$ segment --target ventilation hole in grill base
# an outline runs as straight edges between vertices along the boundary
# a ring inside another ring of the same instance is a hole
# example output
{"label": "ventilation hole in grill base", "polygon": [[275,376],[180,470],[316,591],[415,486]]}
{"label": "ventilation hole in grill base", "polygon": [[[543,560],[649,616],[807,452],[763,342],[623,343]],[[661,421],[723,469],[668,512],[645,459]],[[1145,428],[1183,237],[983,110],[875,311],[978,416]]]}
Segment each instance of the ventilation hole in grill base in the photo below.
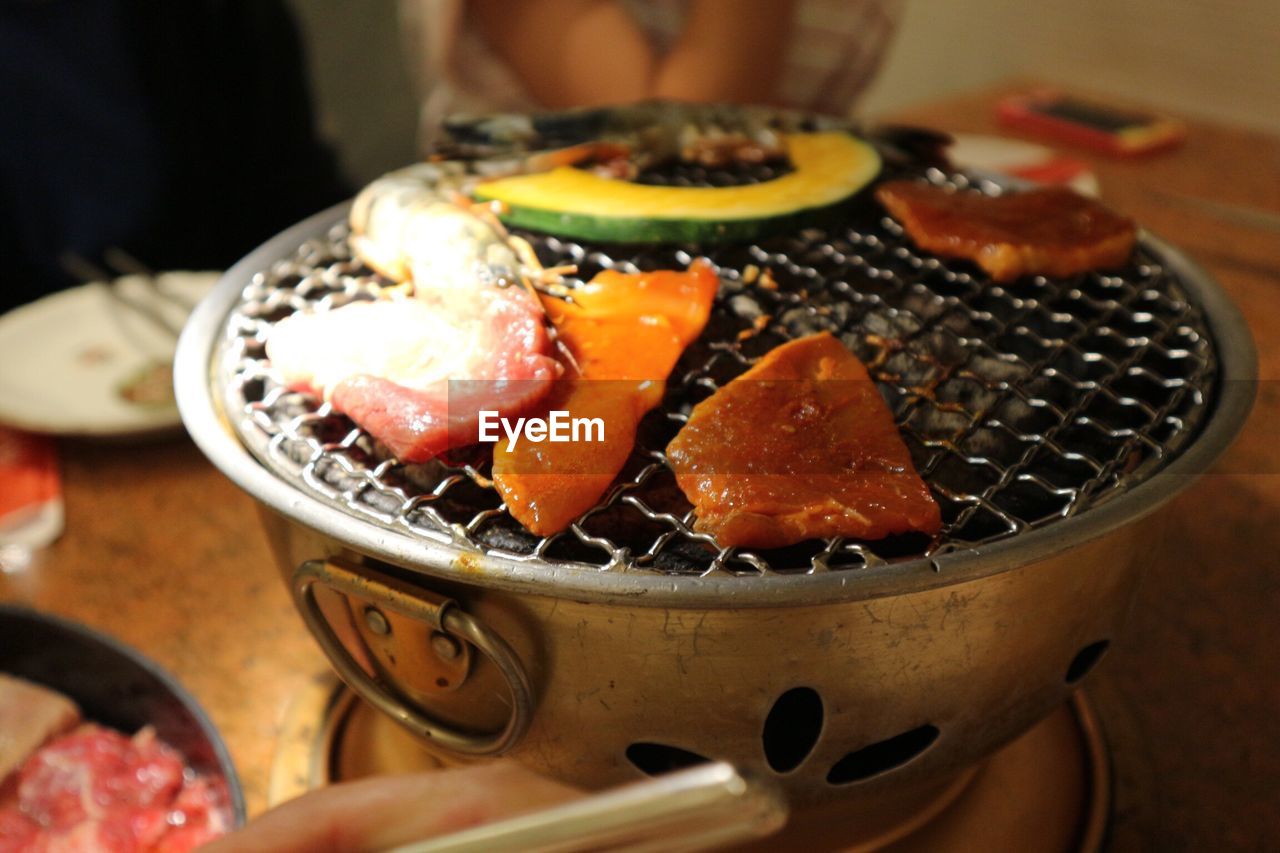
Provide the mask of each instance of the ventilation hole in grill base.
{"label": "ventilation hole in grill base", "polygon": [[935,742],[939,734],[939,728],[927,724],[862,748],[845,756],[832,767],[827,776],[828,784],[839,786],[863,780],[899,767],[919,756]]}
{"label": "ventilation hole in grill base", "polygon": [[798,687],[786,691],[776,700],[765,721],[762,737],[764,753],[771,768],[780,773],[786,773],[798,767],[810,753],[817,741],[823,727],[824,713],[822,699],[816,691],[807,687]]}
{"label": "ventilation hole in grill base", "polygon": [[653,776],[684,769],[701,764],[710,763],[710,759],[681,748],[662,744],[643,742],[634,742],[625,751],[626,758],[638,769],[647,775]]}
{"label": "ventilation hole in grill base", "polygon": [[1092,670],[1109,647],[1109,640],[1101,640],[1085,646],[1075,655],[1066,672],[1065,679],[1066,683],[1073,684],[1079,681]]}

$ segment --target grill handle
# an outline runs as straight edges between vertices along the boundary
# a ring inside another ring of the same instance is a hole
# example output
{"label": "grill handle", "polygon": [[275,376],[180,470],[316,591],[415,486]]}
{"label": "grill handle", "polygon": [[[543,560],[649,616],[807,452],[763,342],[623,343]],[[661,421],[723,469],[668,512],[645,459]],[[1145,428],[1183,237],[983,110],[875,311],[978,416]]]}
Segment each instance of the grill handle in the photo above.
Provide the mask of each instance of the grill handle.
{"label": "grill handle", "polygon": [[[358,572],[330,561],[315,560],[302,563],[294,572],[291,585],[293,599],[304,620],[344,682],[360,696],[413,733],[451,751],[470,756],[494,756],[508,751],[522,738],[532,719],[533,695],[530,681],[512,646],[451,599],[427,601],[415,587],[362,566]],[[438,721],[385,683],[367,673],[341,641],[320,608],[314,591],[317,583],[341,593],[377,603],[379,607],[425,623],[471,645],[489,658],[503,675],[511,697],[511,714],[502,730],[491,733],[471,733]]]}

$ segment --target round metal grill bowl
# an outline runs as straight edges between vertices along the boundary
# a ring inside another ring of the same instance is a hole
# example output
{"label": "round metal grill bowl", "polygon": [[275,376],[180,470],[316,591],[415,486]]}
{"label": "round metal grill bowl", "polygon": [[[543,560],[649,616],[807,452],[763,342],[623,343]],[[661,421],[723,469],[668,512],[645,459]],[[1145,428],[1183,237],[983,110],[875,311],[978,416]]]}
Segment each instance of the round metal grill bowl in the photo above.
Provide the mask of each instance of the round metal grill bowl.
{"label": "round metal grill bowl", "polygon": [[[410,728],[461,754],[508,754],[543,771],[585,786],[605,786],[708,757],[777,777],[797,806],[839,801],[871,834],[954,785],[964,770],[1038,721],[1064,700],[1116,637],[1159,521],[1150,513],[1208,467],[1236,435],[1252,402],[1256,358],[1237,310],[1199,268],[1148,234],[1127,269],[1055,282],[1036,277],[998,287],[969,265],[921,256],[873,203],[864,198],[828,227],[749,246],[625,249],[536,240],[546,261],[576,261],[587,278],[600,266],[678,266],[703,253],[719,264],[723,284],[709,328],[672,373],[667,400],[644,425],[632,462],[602,502],[567,533],[539,541],[510,520],[480,470],[466,465],[399,466],[345,418],[276,384],[262,349],[272,323],[303,307],[321,311],[371,294],[371,277],[345,246],[345,209],[327,210],[268,242],[233,268],[193,317],[179,345],[176,368],[179,404],[188,430],[216,466],[264,505],[264,526],[304,616],[347,681]],[[672,489],[660,450],[698,401],[781,340],[825,327],[868,362],[944,512],[944,534],[867,543],[833,540],[772,552],[726,552],[692,530],[689,508]],[[749,283],[748,265],[769,270],[777,287]],[[928,171],[925,179],[969,184],[970,179]],[[999,193],[998,185],[974,180],[976,190]]]}

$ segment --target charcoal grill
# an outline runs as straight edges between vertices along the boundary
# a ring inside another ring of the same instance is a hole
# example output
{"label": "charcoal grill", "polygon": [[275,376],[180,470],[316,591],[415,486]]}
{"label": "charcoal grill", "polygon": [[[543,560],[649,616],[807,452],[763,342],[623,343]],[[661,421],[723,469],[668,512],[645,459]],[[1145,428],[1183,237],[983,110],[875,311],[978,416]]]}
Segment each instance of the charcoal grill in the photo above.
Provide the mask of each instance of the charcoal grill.
{"label": "charcoal grill", "polygon": [[[346,680],[410,729],[464,755],[505,753],[562,779],[595,788],[708,758],[776,777],[796,805],[853,804],[852,822],[874,835],[922,804],[947,796],[978,760],[1027,729],[1068,697],[1120,630],[1134,585],[1158,535],[1156,509],[1215,461],[1238,431],[1252,403],[1255,357],[1244,321],[1206,273],[1148,233],[1125,269],[1058,280],[1030,277],[998,286],[969,264],[922,255],[872,201],[863,197],[823,226],[747,245],[646,247],[590,246],[529,233],[545,264],[576,263],[584,280],[606,266],[628,270],[681,267],[700,254],[717,264],[723,284],[708,328],[673,371],[664,403],[644,421],[632,460],[602,501],[562,534],[536,538],[511,518],[489,483],[483,458],[461,454],[425,465],[401,465],[328,405],[281,387],[264,355],[271,324],[300,309],[325,310],[376,295],[377,279],[350,254],[343,207],[321,213],[269,242],[234,267],[194,316],[178,348],[178,398],[187,428],[213,462],[264,505],[264,526],[305,617]],[[835,333],[867,364],[894,412],[918,468],[943,507],[942,534],[866,542],[832,539],[772,551],[723,549],[695,529],[661,451],[695,404],[784,340],[822,329]],[[916,178],[994,194],[1002,185],[980,177],[919,169]]]}

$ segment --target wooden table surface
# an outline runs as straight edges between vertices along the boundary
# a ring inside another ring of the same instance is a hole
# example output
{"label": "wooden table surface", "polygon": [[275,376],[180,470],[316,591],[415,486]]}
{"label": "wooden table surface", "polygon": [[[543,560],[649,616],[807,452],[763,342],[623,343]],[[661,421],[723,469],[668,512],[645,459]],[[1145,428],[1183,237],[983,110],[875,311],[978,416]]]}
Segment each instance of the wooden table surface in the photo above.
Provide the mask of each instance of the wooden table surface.
{"label": "wooden table surface", "polygon": [[[1245,311],[1258,344],[1262,379],[1256,410],[1244,434],[1220,467],[1172,504],[1168,538],[1151,544],[1161,553],[1141,588],[1129,628],[1089,683],[1114,751],[1117,785],[1114,850],[1260,849],[1280,841],[1280,526],[1280,450],[1275,425],[1280,416],[1280,302],[1280,138],[1195,123],[1186,144],[1177,151],[1133,163],[1093,158],[1105,199],[1185,250],[1209,269]],[[231,748],[253,813],[262,810],[279,721],[292,695],[327,666],[296,615],[269,555],[253,502],[222,477],[184,437],[141,447],[61,442],[67,533],[23,571],[0,575],[0,600],[21,602],[87,623],[141,649],[179,677],[207,709]],[[955,131],[991,132],[995,89],[914,109],[895,118]]]}
{"label": "wooden table surface", "polygon": [[[1256,405],[1244,432],[1219,465],[1168,507],[1168,537],[1151,545],[1159,554],[1140,587],[1129,625],[1088,683],[1112,747],[1117,787],[1111,842],[1114,850],[1274,849],[1280,842],[1280,431],[1280,171],[1280,137],[1194,122],[1183,147],[1131,162],[1070,152],[1093,165],[1104,200],[1179,247],[1208,270],[1242,309],[1258,347],[1260,380]],[[992,115],[997,98],[1026,86],[1013,84],[929,104],[892,118],[960,133],[1002,133]]]}

